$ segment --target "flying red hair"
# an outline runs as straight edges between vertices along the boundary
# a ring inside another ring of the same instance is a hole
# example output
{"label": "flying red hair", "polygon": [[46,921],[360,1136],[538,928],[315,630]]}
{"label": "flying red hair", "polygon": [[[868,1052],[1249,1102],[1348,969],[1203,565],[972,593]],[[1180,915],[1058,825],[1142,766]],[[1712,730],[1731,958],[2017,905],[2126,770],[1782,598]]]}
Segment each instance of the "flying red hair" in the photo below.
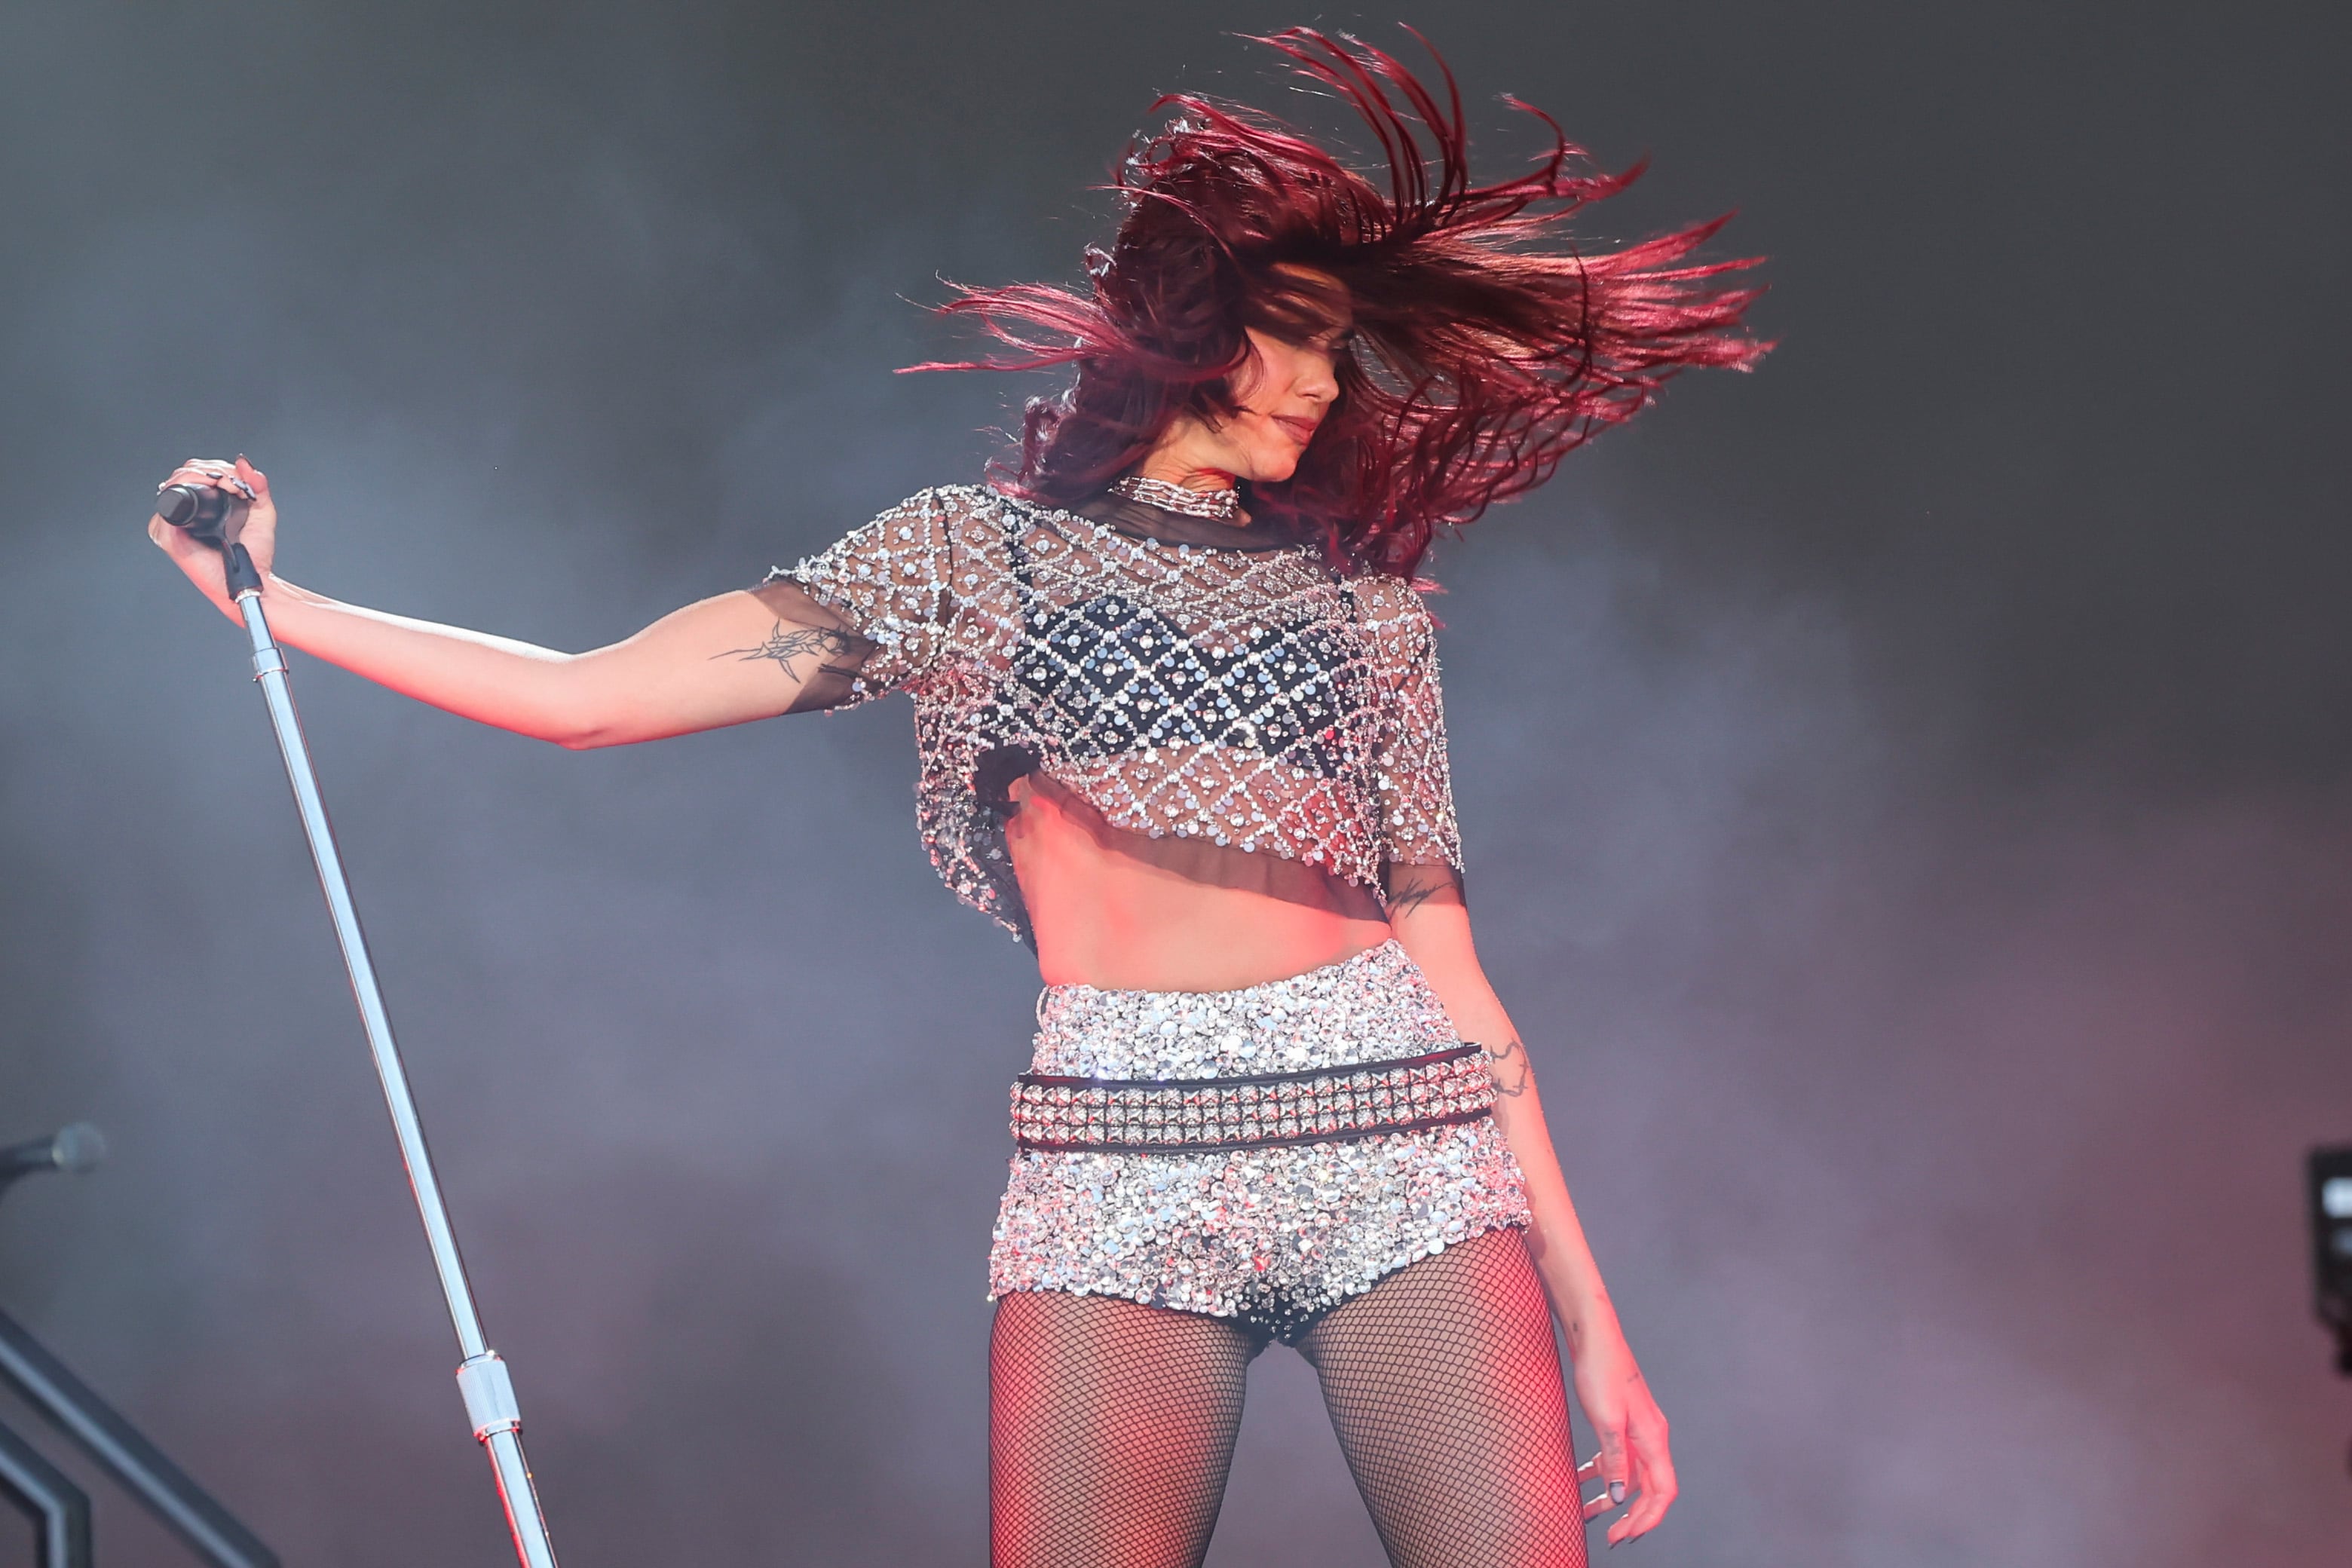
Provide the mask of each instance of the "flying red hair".
{"label": "flying red hair", "polygon": [[942,311],[975,315],[1014,356],[911,370],[1076,368],[1071,387],[1027,405],[1017,453],[994,470],[1003,489],[1051,505],[1074,506],[1139,462],[1181,413],[1213,422],[1233,413],[1229,380],[1248,363],[1250,326],[1297,342],[1351,316],[1354,335],[1337,365],[1340,395],[1288,481],[1248,487],[1249,510],[1322,540],[1333,558],[1354,568],[1412,576],[1435,533],[1546,481],[1570,449],[1648,405],[1669,376],[1690,365],[1748,369],[1768,347],[1743,331],[1742,314],[1761,290],[1714,281],[1753,259],[1688,263],[1726,218],[1597,255],[1577,251],[1564,231],[1571,214],[1627,186],[1642,171],[1601,174],[1542,111],[1507,98],[1551,131],[1552,150],[1517,178],[1474,186],[1459,90],[1441,57],[1444,101],[1393,57],[1360,40],[1297,27],[1262,39],[1363,117],[1387,159],[1387,194],[1279,121],[1241,105],[1171,94],[1152,106],[1171,115],[1159,132],[1133,145],[1113,185],[1128,206],[1110,252],[1087,247],[1091,296],[1046,284],[965,289]]}

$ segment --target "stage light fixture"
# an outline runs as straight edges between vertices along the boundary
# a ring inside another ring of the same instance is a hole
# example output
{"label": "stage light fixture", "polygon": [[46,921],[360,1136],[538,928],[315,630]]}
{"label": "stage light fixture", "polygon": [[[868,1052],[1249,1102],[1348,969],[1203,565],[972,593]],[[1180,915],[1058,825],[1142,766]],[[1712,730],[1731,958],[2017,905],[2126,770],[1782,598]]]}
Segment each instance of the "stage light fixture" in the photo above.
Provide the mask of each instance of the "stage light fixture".
{"label": "stage light fixture", "polygon": [[2313,1148],[2307,1160],[2307,1192],[2313,1229],[2316,1313],[2336,1336],[2336,1370],[2352,1378],[2352,1145]]}

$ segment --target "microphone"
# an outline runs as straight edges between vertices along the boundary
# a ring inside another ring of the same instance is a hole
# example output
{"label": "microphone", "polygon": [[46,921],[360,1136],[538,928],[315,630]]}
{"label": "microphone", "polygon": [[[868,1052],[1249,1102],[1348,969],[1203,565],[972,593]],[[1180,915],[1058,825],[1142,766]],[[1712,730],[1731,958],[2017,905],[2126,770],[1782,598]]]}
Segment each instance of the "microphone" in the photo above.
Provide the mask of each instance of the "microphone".
{"label": "microphone", "polygon": [[52,1170],[79,1174],[95,1168],[106,1158],[110,1149],[103,1131],[89,1122],[76,1122],[46,1138],[34,1140],[0,1149],[0,1189],[24,1176]]}
{"label": "microphone", "polygon": [[182,483],[166,486],[157,493],[155,511],[167,524],[189,533],[192,538],[223,552],[227,589],[234,596],[261,590],[261,579],[243,546],[227,541],[226,527],[233,505],[241,504],[246,497],[235,497],[224,488]]}
{"label": "microphone", "polygon": [[208,486],[182,483],[167,486],[156,496],[155,511],[168,525],[186,531],[200,541],[215,543],[220,540],[231,497],[223,489]]}

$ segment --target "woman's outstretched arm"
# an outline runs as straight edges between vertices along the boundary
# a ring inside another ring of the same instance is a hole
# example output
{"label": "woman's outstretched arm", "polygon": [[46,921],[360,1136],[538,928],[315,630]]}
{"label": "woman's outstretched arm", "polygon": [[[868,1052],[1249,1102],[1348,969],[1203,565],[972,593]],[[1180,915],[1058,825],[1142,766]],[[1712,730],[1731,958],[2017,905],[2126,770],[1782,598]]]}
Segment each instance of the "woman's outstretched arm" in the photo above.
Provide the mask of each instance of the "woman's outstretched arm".
{"label": "woman's outstretched arm", "polygon": [[1601,1441],[1601,1475],[1633,1506],[1607,1531],[1611,1545],[1642,1535],[1661,1521],[1677,1494],[1665,1420],[1633,1357],[1578,1217],[1551,1144],[1526,1048],[1478,963],[1460,878],[1449,866],[1400,865],[1390,868],[1389,916],[1398,941],[1423,972],[1462,1037],[1485,1047],[1496,1089],[1495,1115],[1525,1178],[1532,1222],[1528,1237],[1530,1252],[1570,1345],[1577,1399]]}
{"label": "woman's outstretched arm", "polygon": [[[677,610],[622,642],[576,655],[346,604],[287,583],[272,573],[277,515],[266,477],[242,457],[234,464],[192,460],[166,483],[203,483],[251,496],[239,538],[262,574],[265,607],[278,640],[389,688],[465,717],[572,748],[625,744],[771,717],[793,709],[821,677],[837,683],[852,673],[863,642],[843,627],[814,624],[822,609],[791,590],[728,593]],[[157,518],[149,534],[225,613],[236,618],[218,553]]]}

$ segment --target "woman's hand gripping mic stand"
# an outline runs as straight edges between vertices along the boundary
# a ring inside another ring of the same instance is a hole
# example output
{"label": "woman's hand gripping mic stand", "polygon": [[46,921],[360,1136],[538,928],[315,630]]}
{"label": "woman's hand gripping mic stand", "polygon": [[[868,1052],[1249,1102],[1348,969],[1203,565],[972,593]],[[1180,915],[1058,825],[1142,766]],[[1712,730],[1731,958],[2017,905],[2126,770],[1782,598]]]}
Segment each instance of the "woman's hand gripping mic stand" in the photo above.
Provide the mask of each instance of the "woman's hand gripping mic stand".
{"label": "woman's hand gripping mic stand", "polygon": [[222,553],[228,586],[249,637],[253,662],[336,932],[462,1357],[457,1376],[475,1436],[488,1450],[521,1568],[555,1568],[556,1563],[520,1440],[520,1415],[511,1381],[502,1359],[487,1343],[343,870],[289,689],[288,666],[264,616],[260,574],[235,535],[241,513],[227,490],[178,483],[158,495],[157,515]]}

